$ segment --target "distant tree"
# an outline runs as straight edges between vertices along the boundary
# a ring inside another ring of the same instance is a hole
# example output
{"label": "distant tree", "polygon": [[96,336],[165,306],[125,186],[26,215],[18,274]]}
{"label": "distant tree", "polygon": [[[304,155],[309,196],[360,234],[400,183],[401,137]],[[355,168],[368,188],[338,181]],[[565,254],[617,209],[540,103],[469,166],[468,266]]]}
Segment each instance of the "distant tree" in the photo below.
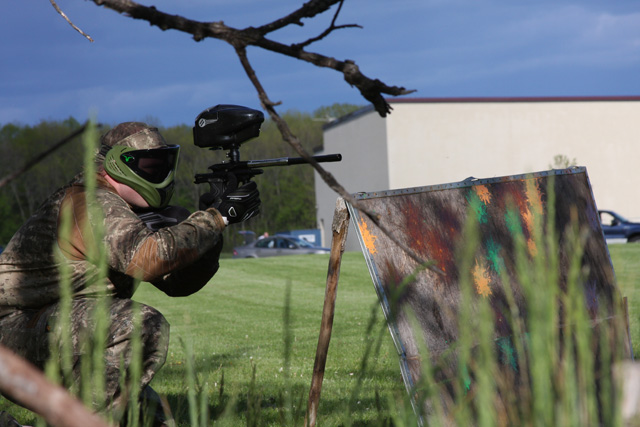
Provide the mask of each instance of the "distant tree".
{"label": "distant tree", "polygon": [[192,127],[185,125],[174,126],[176,127],[164,128],[160,128],[161,132],[169,144],[175,144],[180,145],[180,152],[179,163],[176,178],[176,188],[171,203],[185,207],[193,211],[198,208],[197,202],[200,190],[194,183],[194,177],[196,173],[202,173],[207,171],[208,161],[208,154],[202,149],[193,145]]}
{"label": "distant tree", "polygon": [[565,169],[570,167],[577,166],[577,159],[575,158],[571,159],[567,156],[563,154],[556,154],[553,159],[553,163],[549,165],[549,169]]}
{"label": "distant tree", "polygon": [[[29,169],[29,173],[21,175],[0,189],[0,210],[3,221],[0,231],[0,243],[6,243],[17,229],[54,190],[71,179],[82,166],[84,148],[78,136],[49,156],[46,161],[39,162]],[[0,170],[5,174],[12,172],[57,142],[80,128],[80,123],[72,118],[62,121],[43,121],[34,126],[22,126],[15,124],[8,124],[0,128]]]}
{"label": "distant tree", "polygon": [[315,119],[323,119],[327,122],[332,121],[349,114],[362,108],[362,105],[358,105],[345,103],[335,103],[334,105],[321,107],[315,110],[313,114]]}
{"label": "distant tree", "polygon": [[16,211],[16,202],[11,191],[0,191],[0,218],[2,218],[2,224],[0,227],[0,246],[3,246],[7,243],[14,233],[20,226],[23,220],[22,214],[20,211]]}

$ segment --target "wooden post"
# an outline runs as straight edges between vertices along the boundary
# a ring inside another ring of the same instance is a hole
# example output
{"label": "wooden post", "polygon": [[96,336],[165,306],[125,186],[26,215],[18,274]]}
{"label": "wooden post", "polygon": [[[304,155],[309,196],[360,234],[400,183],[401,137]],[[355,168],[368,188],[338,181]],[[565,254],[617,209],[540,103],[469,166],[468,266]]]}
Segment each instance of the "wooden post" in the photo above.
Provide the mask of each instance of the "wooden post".
{"label": "wooden post", "polygon": [[343,198],[337,198],[332,227],[332,236],[331,251],[326,284],[325,298],[321,324],[309,396],[307,412],[305,419],[305,426],[312,427],[316,426],[316,419],[330,340],[331,336],[339,276],[342,257],[345,247],[350,216]]}
{"label": "wooden post", "polygon": [[49,382],[42,373],[26,361],[13,353],[5,347],[0,346],[0,392],[30,410],[42,416],[46,421],[48,425],[72,427],[109,427],[109,424],[83,406],[83,404],[71,396],[66,389]]}

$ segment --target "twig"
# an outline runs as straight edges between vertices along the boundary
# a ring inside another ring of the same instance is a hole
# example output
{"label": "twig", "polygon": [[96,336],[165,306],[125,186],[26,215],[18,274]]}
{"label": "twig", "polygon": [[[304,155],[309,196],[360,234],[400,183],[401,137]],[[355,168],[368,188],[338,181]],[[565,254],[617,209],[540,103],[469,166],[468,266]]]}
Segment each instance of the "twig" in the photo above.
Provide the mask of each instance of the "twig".
{"label": "twig", "polygon": [[309,155],[301,144],[299,140],[292,132],[285,121],[279,116],[274,107],[276,104],[269,99],[261,83],[257,77],[247,57],[245,48],[237,48],[236,52],[248,77],[256,89],[263,107],[269,114],[271,118],[276,124],[284,140],[303,158],[317,171],[330,188],[372,221],[387,237],[417,263],[437,273],[443,273],[432,261],[423,259],[401,241],[385,226],[380,221],[380,215],[370,210],[357,200],[336,180],[334,176],[323,168],[313,157]]}
{"label": "twig", "polygon": [[329,27],[319,35],[306,41],[301,43],[293,44],[292,47],[299,49],[301,49],[317,41],[321,40],[327,36],[332,32],[338,29],[351,28],[362,28],[362,26],[356,24],[352,24],[342,25],[336,26],[335,23],[344,3],[344,0],[340,0],[338,7],[335,14]]}
{"label": "twig", "polygon": [[335,26],[333,25],[328,28],[319,35],[315,37],[309,39],[304,42],[293,44],[291,46],[296,49],[301,49],[323,39],[335,30],[349,28],[362,28],[362,26],[355,24],[347,24]]}
{"label": "twig", "polygon": [[258,29],[262,35],[264,35],[282,28],[291,24],[296,25],[303,26],[301,19],[306,18],[311,18],[326,11],[334,4],[340,2],[341,4],[344,0],[311,0],[303,5],[303,6],[290,14],[271,23],[258,27]]}
{"label": "twig", "polygon": [[91,42],[95,41],[87,34],[70,21],[70,20],[66,15],[59,7],[56,3],[55,0],[50,0],[51,3],[55,9],[72,27],[86,38]]}

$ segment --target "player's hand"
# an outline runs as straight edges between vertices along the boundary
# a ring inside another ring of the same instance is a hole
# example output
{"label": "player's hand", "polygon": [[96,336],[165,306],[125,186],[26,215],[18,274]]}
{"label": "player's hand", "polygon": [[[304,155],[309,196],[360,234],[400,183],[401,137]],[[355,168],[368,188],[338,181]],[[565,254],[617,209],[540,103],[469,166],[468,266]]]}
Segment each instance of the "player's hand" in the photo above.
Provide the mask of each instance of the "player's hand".
{"label": "player's hand", "polygon": [[229,223],[237,223],[245,221],[259,213],[261,201],[259,197],[259,192],[254,181],[249,182],[223,197],[221,201],[213,205]]}

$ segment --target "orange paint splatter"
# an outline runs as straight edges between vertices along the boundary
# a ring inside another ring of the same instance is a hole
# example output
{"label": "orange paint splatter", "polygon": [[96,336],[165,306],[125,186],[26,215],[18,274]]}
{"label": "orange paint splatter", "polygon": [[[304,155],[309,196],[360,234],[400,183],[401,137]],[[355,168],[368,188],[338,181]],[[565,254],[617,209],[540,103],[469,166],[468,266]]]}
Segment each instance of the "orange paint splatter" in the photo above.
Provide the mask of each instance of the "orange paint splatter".
{"label": "orange paint splatter", "polygon": [[531,256],[535,256],[537,253],[537,248],[536,243],[532,238],[534,234],[534,216],[543,216],[543,204],[541,194],[539,187],[539,182],[530,180],[527,181],[526,190],[527,200],[529,208],[524,212],[523,217],[524,221],[529,233],[529,237],[527,241],[528,250]]}
{"label": "orange paint splatter", "polygon": [[528,208],[522,214],[524,222],[528,232],[527,244],[530,256],[535,256],[537,253],[537,247],[535,242],[532,238],[534,234],[534,215]]}
{"label": "orange paint splatter", "polygon": [[492,294],[490,286],[490,279],[485,267],[480,265],[477,260],[473,271],[473,275],[477,293],[482,296],[487,297]]}
{"label": "orange paint splatter", "polygon": [[539,187],[539,182],[530,180],[528,180],[526,187],[527,200],[529,205],[532,209],[535,215],[541,215],[543,212],[543,204]]}
{"label": "orange paint splatter", "polygon": [[534,228],[534,219],[533,215],[529,209],[528,208],[522,212],[522,215],[525,226],[529,233],[532,233]]}
{"label": "orange paint splatter", "polygon": [[524,223],[528,231],[527,244],[530,256],[535,256],[537,253],[537,247],[535,242],[532,238],[534,234],[534,214],[527,208],[522,214]]}
{"label": "orange paint splatter", "polygon": [[491,202],[491,194],[488,188],[484,185],[478,185],[474,187],[474,189],[479,199],[486,205],[490,204]]}
{"label": "orange paint splatter", "polygon": [[375,246],[375,242],[378,237],[374,235],[369,231],[367,223],[363,222],[360,222],[359,226],[363,241],[370,254],[374,254],[378,252]]}

